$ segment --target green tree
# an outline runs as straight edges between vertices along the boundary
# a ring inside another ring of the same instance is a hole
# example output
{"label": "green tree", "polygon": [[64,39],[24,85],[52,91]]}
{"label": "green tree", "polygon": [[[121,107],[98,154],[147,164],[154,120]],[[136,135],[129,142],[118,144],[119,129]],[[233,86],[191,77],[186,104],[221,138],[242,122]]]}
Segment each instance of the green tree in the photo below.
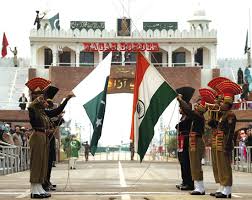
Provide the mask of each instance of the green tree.
{"label": "green tree", "polygon": [[172,152],[176,153],[177,147],[177,141],[176,136],[170,136],[168,140],[167,146],[167,150],[169,154],[169,156]]}

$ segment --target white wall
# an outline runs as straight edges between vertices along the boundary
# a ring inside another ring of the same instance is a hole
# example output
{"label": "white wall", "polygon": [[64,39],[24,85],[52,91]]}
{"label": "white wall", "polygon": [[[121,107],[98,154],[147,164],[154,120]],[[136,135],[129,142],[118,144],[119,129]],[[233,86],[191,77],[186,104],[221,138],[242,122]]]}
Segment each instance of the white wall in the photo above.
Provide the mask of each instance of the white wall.
{"label": "white wall", "polygon": [[37,50],[37,58],[36,62],[38,66],[44,66],[44,48],[39,48],[41,49]]}
{"label": "white wall", "polygon": [[210,55],[210,51],[208,49],[204,48],[203,49],[203,67],[211,67],[210,64],[210,58],[211,60],[209,53]]}

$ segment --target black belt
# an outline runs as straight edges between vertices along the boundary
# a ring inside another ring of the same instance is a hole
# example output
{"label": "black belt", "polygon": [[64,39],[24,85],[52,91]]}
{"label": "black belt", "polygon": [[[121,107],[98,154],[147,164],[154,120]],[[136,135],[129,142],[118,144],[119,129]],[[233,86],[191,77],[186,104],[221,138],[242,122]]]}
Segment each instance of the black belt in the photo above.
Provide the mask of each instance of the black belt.
{"label": "black belt", "polygon": [[189,133],[188,132],[184,132],[182,131],[178,133],[178,135],[182,135],[188,137],[189,135]]}
{"label": "black belt", "polygon": [[34,130],[40,132],[44,132],[45,133],[49,131],[47,129],[35,128],[34,129]]}

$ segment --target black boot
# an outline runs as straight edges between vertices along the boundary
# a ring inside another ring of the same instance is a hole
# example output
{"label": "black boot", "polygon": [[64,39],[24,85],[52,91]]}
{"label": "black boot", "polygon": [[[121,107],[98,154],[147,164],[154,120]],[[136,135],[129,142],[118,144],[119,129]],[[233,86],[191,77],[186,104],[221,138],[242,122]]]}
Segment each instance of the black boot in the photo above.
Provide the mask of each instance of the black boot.
{"label": "black boot", "polygon": [[194,186],[184,185],[183,185],[179,188],[182,190],[186,190],[184,191],[190,190],[194,190]]}
{"label": "black boot", "polygon": [[213,192],[209,194],[211,195],[209,196],[215,196],[220,193],[222,192]]}
{"label": "black boot", "polygon": [[43,194],[32,194],[31,192],[31,199],[40,199],[45,198]]}
{"label": "black boot", "polygon": [[195,190],[189,193],[192,195],[205,195],[205,192],[202,192],[196,191]]}
{"label": "black boot", "polygon": [[226,195],[222,193],[219,193],[214,196],[217,198],[231,198],[231,194],[227,195]]}

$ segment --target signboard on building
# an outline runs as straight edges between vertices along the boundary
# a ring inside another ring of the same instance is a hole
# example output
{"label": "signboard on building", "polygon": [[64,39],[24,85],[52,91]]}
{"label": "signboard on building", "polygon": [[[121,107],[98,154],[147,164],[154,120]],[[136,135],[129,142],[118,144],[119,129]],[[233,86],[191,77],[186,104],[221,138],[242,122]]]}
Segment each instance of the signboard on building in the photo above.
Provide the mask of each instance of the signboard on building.
{"label": "signboard on building", "polygon": [[83,43],[84,49],[83,51],[90,52],[94,52],[101,51],[108,52],[113,51],[111,52],[117,51],[134,52],[147,51],[154,52],[158,52],[159,50],[159,44],[154,42],[152,43],[139,43],[135,42],[133,43],[123,42],[117,43],[111,42],[113,43],[96,42],[90,43],[85,42]]}
{"label": "signboard on building", "polygon": [[133,93],[134,89],[134,78],[111,78],[109,79],[108,88],[108,93]]}
{"label": "signboard on building", "polygon": [[131,34],[131,19],[127,18],[120,18],[122,19],[117,19],[117,36],[130,36]]}
{"label": "signboard on building", "polygon": [[79,29],[81,31],[83,29],[89,30],[90,29],[96,30],[97,29],[101,30],[101,31],[105,29],[105,22],[93,21],[70,21],[70,27],[72,30],[77,29]]}
{"label": "signboard on building", "polygon": [[153,31],[157,29],[157,30],[161,30],[160,31],[164,29],[165,30],[170,30],[170,29],[174,30],[174,31],[178,29],[178,23],[176,22],[143,22],[143,30],[147,31],[149,30],[153,30]]}

